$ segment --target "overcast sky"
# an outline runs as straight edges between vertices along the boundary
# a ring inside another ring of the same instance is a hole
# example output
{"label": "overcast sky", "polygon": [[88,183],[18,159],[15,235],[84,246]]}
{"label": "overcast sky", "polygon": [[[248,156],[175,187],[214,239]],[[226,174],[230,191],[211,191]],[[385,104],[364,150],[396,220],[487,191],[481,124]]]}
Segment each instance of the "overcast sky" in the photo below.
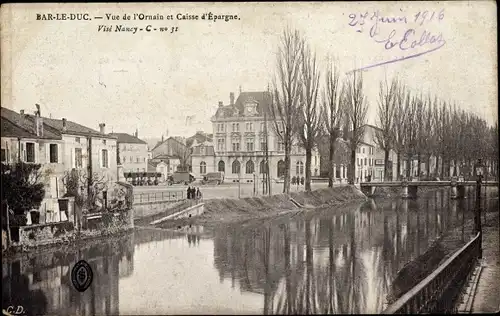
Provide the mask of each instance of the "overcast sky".
{"label": "overcast sky", "polygon": [[[261,91],[266,89],[275,68],[275,53],[280,33],[286,25],[301,30],[322,61],[328,53],[338,59],[342,72],[424,52],[437,47],[440,42],[402,51],[399,46],[386,50],[383,43],[377,42],[395,30],[394,40],[401,38],[407,29],[414,28],[417,41],[424,31],[436,36],[441,33],[445,42],[441,48],[417,57],[368,69],[364,73],[366,93],[370,107],[368,121],[375,124],[379,81],[397,73],[412,90],[435,95],[444,100],[449,100],[484,117],[492,124],[497,118],[497,78],[496,11],[495,2],[371,3],[337,3],[211,4],[81,4],[51,5],[28,4],[12,6],[2,17],[2,29],[11,39],[2,42],[2,105],[18,111],[22,109],[33,112],[35,103],[41,103],[44,116],[63,117],[97,129],[100,122],[105,122],[109,131],[132,133],[137,128],[141,137],[159,137],[163,134],[188,136],[199,130],[213,132],[210,120],[220,99],[226,104],[232,91],[238,96],[240,86],[243,91]],[[379,24],[377,37],[371,39],[369,31],[374,22],[366,21],[362,29],[350,26],[350,14],[369,12],[369,18],[378,9],[381,16],[405,16],[408,23]],[[112,13],[120,15],[120,21],[95,20],[89,21],[36,21],[36,13],[72,13],[89,12],[91,17]],[[177,13],[202,15],[209,12],[220,14],[238,14],[240,21],[177,21]],[[118,24],[145,28],[149,23],[155,27],[178,27],[177,33],[139,32],[135,34],[114,32]],[[174,21],[121,21],[125,13],[135,13],[173,15]],[[425,10],[429,12],[424,23],[414,24],[415,15]],[[113,32],[98,32],[98,25],[113,25]]]}

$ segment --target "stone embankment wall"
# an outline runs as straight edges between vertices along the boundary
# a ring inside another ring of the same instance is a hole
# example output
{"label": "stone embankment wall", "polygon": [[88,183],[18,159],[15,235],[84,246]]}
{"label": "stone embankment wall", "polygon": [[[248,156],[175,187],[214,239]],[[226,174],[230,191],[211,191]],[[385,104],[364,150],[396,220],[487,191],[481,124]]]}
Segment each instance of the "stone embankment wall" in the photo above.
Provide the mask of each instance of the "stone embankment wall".
{"label": "stone embankment wall", "polygon": [[73,222],[69,221],[23,226],[15,229],[19,229],[19,241],[12,242],[13,250],[20,251],[28,251],[36,247],[72,242],[78,238],[91,238],[111,235],[132,229],[134,227],[133,214],[133,210],[126,210],[117,212],[109,212],[98,214],[93,214],[85,216],[80,231]]}

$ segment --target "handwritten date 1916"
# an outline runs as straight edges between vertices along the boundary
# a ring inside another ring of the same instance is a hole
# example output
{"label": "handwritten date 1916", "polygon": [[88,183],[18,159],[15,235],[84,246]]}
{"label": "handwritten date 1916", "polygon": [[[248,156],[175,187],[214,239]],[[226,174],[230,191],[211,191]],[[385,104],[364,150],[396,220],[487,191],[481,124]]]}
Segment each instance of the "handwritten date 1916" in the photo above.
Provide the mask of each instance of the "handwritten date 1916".
{"label": "handwritten date 1916", "polygon": [[397,46],[402,50],[414,49],[419,47],[428,46],[433,46],[437,48],[443,46],[446,42],[444,39],[442,34],[434,35],[430,32],[426,30],[421,30],[409,29],[404,32],[402,37],[397,36],[396,30],[392,30],[387,38],[382,40],[373,38],[375,36],[371,36],[376,42],[384,44],[385,49],[389,50],[396,46]]}

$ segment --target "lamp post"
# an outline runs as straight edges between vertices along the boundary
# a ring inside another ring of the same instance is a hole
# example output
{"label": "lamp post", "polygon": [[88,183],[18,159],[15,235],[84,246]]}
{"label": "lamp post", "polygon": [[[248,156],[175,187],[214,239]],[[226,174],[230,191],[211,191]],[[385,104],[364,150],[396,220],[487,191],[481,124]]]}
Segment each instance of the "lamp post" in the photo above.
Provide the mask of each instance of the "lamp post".
{"label": "lamp post", "polygon": [[[476,165],[476,178],[477,176],[476,183],[476,202],[475,221],[474,219],[475,227],[475,234],[480,233],[482,234],[481,219],[481,187],[483,175],[483,167],[481,159],[478,159],[478,161]],[[481,236],[480,239],[480,253],[479,258],[482,258],[482,236]]]}

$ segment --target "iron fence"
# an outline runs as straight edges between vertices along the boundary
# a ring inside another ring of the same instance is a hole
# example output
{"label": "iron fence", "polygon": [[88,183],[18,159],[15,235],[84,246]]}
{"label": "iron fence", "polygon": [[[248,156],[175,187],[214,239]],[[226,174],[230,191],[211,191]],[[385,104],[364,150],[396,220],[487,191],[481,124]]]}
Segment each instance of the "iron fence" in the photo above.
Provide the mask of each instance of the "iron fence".
{"label": "iron fence", "polygon": [[472,240],[454,254],[442,264],[431,274],[384,310],[382,314],[405,314],[428,313],[457,313],[457,302],[461,294],[465,284],[470,278],[481,252],[481,233],[478,233]]}
{"label": "iron fence", "polygon": [[157,203],[161,202],[176,201],[184,200],[185,196],[184,191],[164,191],[160,192],[134,193],[134,204],[151,203],[157,202]]}

